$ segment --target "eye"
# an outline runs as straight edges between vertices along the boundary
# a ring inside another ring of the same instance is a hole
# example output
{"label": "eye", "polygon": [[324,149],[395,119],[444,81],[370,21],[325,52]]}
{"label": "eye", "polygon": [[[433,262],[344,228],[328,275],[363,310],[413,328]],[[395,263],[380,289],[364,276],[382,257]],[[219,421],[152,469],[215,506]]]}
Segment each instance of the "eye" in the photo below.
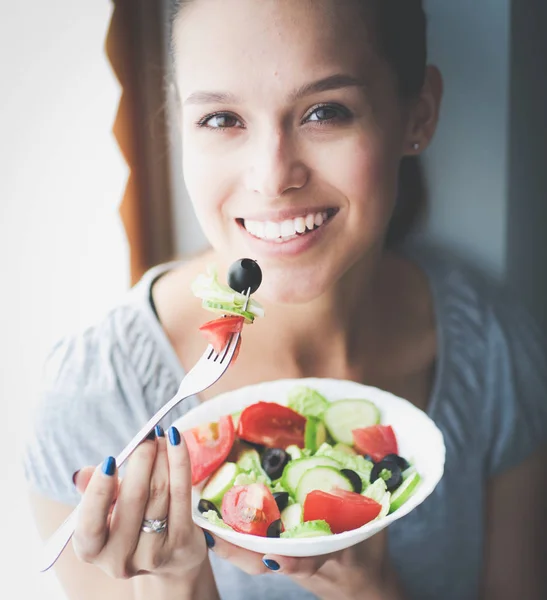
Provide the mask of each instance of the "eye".
{"label": "eye", "polygon": [[327,104],[329,105],[323,105],[317,106],[310,111],[305,119],[305,122],[314,122],[320,124],[326,124],[349,119],[351,115],[347,109],[339,105]]}
{"label": "eye", "polygon": [[198,121],[197,126],[213,129],[225,129],[237,127],[241,127],[242,125],[240,121],[233,115],[229,113],[217,113],[210,115],[208,115]]}

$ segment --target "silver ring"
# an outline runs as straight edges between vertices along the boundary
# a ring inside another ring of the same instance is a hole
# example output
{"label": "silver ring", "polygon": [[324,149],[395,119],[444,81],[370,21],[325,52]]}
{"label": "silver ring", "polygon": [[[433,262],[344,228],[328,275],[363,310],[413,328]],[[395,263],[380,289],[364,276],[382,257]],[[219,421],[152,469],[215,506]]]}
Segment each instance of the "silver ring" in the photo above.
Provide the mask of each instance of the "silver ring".
{"label": "silver ring", "polygon": [[144,519],[141,527],[141,531],[145,533],[163,533],[167,528],[167,517],[161,520],[159,519]]}

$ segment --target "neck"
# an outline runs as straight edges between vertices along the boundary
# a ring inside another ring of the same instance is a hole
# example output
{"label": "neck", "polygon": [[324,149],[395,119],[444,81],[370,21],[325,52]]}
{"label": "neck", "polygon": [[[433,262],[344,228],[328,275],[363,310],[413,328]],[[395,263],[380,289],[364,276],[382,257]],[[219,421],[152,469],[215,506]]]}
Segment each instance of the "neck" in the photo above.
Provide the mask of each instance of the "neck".
{"label": "neck", "polygon": [[393,259],[379,251],[376,256],[369,256],[355,264],[332,288],[318,298],[304,304],[275,304],[262,301],[267,316],[252,328],[252,333],[263,340],[271,340],[275,346],[281,348],[285,358],[297,366],[302,373],[341,372],[351,370],[352,365],[363,364],[362,358],[374,344],[375,333],[379,331],[385,321],[383,317],[387,309],[386,302],[387,266]]}

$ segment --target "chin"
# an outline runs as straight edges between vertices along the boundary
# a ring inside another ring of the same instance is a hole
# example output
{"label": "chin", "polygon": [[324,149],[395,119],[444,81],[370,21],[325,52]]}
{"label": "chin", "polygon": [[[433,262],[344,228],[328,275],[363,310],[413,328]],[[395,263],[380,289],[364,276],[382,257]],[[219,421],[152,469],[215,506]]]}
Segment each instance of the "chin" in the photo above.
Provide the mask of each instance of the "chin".
{"label": "chin", "polygon": [[306,304],[315,300],[327,292],[330,288],[328,274],[324,270],[320,272],[316,269],[295,269],[279,267],[270,269],[266,264],[263,268],[263,281],[257,296],[265,302],[273,304],[298,305]]}

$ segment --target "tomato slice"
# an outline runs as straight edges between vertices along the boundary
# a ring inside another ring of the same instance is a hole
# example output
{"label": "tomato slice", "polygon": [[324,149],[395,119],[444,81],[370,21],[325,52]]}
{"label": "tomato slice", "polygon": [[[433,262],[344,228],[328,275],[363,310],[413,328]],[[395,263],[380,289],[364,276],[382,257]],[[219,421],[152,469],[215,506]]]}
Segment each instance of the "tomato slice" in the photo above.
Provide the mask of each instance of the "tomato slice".
{"label": "tomato slice", "polygon": [[304,434],[306,422],[306,418],[289,408],[276,403],[260,401],[245,408],[240,416],[237,433],[241,439],[268,447],[285,449],[289,445],[296,445],[300,448],[304,448]]}
{"label": "tomato slice", "polygon": [[355,446],[360,453],[364,455],[368,455],[376,462],[380,462],[387,454],[398,454],[398,446],[396,437],[391,425],[375,425],[369,427],[352,430]]}
{"label": "tomato slice", "polygon": [[217,353],[222,351],[226,346],[232,333],[241,333],[245,318],[237,316],[226,316],[208,322],[202,325],[199,329],[205,336]]}
{"label": "tomato slice", "polygon": [[192,480],[192,485],[196,485],[210,475],[223,463],[230,452],[235,438],[235,433],[231,415],[220,417],[218,423],[208,423],[183,432],[182,433],[188,449],[191,464]]}
{"label": "tomato slice", "polygon": [[233,487],[223,496],[221,511],[224,522],[239,532],[266,537],[269,525],[280,518],[280,512],[271,491],[263,483],[255,483],[247,485]]}
{"label": "tomato slice", "polygon": [[323,520],[328,523],[333,533],[340,533],[358,528],[373,520],[381,512],[381,505],[374,500],[356,493],[343,490],[336,489],[329,492],[318,490],[312,491],[306,495],[303,507],[303,521]]}

